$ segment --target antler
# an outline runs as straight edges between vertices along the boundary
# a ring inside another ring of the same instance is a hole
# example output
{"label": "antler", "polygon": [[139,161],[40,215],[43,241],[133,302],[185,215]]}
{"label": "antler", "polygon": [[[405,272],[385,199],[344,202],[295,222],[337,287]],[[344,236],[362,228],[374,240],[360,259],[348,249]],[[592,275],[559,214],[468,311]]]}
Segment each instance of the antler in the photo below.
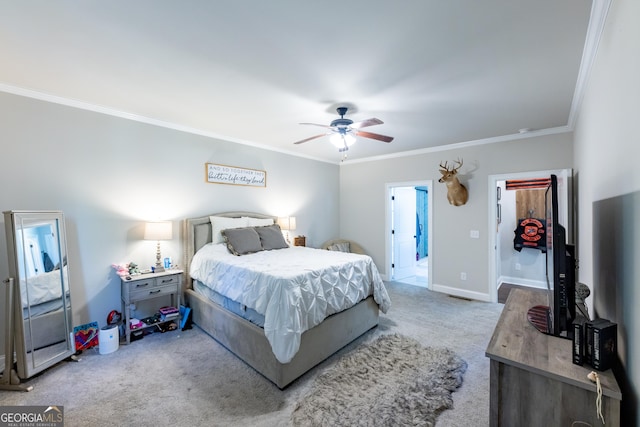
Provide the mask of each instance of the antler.
{"label": "antler", "polygon": [[444,166],[441,161],[439,165],[442,170],[449,172],[457,172],[463,164],[463,160],[459,159],[458,158],[455,162],[458,166],[456,167],[452,167],[450,170],[448,167],[448,163],[449,162],[445,161]]}

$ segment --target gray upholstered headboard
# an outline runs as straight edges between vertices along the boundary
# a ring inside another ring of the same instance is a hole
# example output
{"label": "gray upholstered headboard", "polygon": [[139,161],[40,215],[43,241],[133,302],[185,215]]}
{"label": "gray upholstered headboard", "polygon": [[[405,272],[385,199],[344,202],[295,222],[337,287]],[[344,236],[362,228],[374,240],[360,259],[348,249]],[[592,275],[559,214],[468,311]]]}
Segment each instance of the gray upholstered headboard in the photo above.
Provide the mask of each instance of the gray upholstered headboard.
{"label": "gray upholstered headboard", "polygon": [[214,213],[206,216],[195,218],[189,218],[184,221],[184,230],[183,235],[185,240],[183,246],[185,253],[185,261],[184,266],[186,287],[191,288],[192,281],[189,274],[190,265],[194,255],[198,250],[208,243],[212,242],[212,229],[210,216],[219,216],[233,218],[247,217],[256,218],[271,218],[276,222],[278,218],[271,215],[242,211],[231,211],[233,212]]}

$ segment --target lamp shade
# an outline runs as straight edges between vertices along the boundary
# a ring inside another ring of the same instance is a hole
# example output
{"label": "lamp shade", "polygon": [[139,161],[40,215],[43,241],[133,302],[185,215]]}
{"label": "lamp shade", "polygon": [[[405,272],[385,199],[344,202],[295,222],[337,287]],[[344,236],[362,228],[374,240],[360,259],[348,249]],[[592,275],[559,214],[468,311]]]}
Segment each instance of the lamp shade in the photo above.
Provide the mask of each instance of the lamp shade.
{"label": "lamp shade", "polygon": [[279,217],[278,220],[278,224],[282,230],[286,230],[288,231],[297,229],[296,228],[296,217]]}
{"label": "lamp shade", "polygon": [[172,223],[169,221],[162,221],[160,222],[150,222],[146,223],[145,227],[144,238],[146,240],[172,240]]}

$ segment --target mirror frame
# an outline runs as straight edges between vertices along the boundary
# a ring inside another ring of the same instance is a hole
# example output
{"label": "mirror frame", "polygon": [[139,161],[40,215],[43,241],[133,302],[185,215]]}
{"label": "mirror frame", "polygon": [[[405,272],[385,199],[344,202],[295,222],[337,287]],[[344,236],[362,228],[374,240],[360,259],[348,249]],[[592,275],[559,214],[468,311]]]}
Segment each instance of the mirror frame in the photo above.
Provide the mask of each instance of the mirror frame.
{"label": "mirror frame", "polygon": [[[16,285],[13,294],[13,331],[4,331],[13,336],[15,347],[17,374],[21,379],[26,379],[71,356],[75,353],[75,345],[72,332],[72,311],[69,281],[69,269],[64,216],[61,211],[20,211],[14,210],[4,212],[9,272]],[[20,259],[24,260],[26,256],[26,243],[24,237],[24,230],[39,223],[52,224],[56,235],[54,241],[57,245],[58,253],[59,268],[50,271],[59,271],[62,305],[59,312],[54,310],[52,315],[60,317],[63,330],[57,331],[58,336],[62,337],[60,341],[45,345],[41,348],[34,348],[34,321],[38,316],[32,316],[31,305],[26,306],[28,316],[23,318],[23,306],[21,286],[30,279],[26,277],[26,267],[20,264]]]}

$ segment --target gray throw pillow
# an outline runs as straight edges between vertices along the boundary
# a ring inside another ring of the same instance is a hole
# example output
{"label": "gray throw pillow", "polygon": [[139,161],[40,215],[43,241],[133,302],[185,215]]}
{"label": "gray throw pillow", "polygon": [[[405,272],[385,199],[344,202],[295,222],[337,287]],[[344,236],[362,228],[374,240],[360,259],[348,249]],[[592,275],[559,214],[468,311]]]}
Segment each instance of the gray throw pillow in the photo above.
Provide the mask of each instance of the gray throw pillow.
{"label": "gray throw pillow", "polygon": [[221,233],[230,252],[237,256],[261,251],[262,247],[260,237],[253,227],[249,227],[245,228],[238,228],[221,230]]}
{"label": "gray throw pillow", "polygon": [[263,250],[281,249],[289,247],[283,236],[279,225],[276,224],[268,226],[256,227],[254,228],[259,235]]}

